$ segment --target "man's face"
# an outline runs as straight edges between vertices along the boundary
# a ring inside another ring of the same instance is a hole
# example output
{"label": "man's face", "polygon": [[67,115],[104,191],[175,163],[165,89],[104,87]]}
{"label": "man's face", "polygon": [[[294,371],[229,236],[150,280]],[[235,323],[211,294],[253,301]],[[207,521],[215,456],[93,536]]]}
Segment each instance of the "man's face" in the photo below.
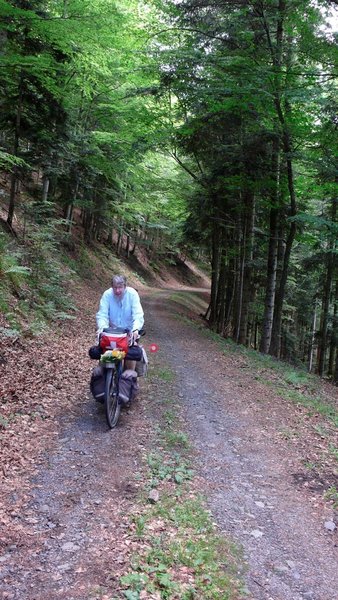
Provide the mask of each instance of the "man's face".
{"label": "man's face", "polygon": [[122,298],[124,294],[125,288],[126,287],[125,285],[121,283],[122,284],[115,284],[112,286],[113,292],[115,297]]}

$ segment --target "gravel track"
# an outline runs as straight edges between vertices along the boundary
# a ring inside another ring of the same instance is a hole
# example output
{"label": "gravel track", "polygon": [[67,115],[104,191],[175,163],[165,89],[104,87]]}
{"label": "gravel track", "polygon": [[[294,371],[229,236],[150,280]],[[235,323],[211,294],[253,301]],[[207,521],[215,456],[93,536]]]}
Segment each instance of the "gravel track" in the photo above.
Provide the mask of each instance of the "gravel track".
{"label": "gravel track", "polygon": [[337,534],[325,529],[324,523],[329,516],[326,507],[312,508],[308,495],[294,485],[293,471],[295,462],[292,451],[278,436],[278,432],[285,419],[285,411],[289,411],[297,419],[297,409],[292,405],[287,405],[269,389],[256,382],[252,373],[248,373],[241,359],[227,358],[221,354],[218,346],[195,328],[171,315],[163,294],[155,299],[148,308],[148,313],[152,315],[153,333],[168,363],[178,376],[182,410],[190,436],[198,455],[197,468],[205,483],[205,493],[215,519],[222,531],[233,538],[242,546],[247,565],[246,581],[249,593],[256,600],[334,600],[338,598],[338,565]]}
{"label": "gravel track", "polygon": [[[271,389],[258,382],[241,358],[225,357],[215,342],[206,338],[202,332],[176,316],[169,290],[142,295],[147,317],[147,341],[159,344],[161,359],[177,374],[171,388],[178,399],[185,424],[195,450],[196,461],[195,468],[203,484],[203,491],[220,531],[236,541],[242,548],[247,567],[245,578],[248,597],[257,600],[334,600],[338,598],[337,533],[325,530],[324,523],[331,515],[323,502],[314,502],[306,491],[295,484],[294,474],[297,460],[292,448],[277,433],[287,418],[298,418],[297,408],[276,397]],[[32,490],[20,515],[13,511],[12,518],[16,525],[22,525],[22,536],[16,535],[0,557],[0,597],[15,600],[88,600],[92,598],[110,599],[109,588],[118,589],[118,578],[129,567],[130,553],[126,530],[139,488],[134,476],[142,467],[142,457],[150,445],[155,422],[150,400],[145,394],[148,384],[143,381],[143,395],[128,414],[124,410],[118,427],[113,432],[107,431],[103,409],[92,401],[86,384],[70,406],[71,410],[56,425],[60,433],[42,459],[38,472],[31,481]]]}

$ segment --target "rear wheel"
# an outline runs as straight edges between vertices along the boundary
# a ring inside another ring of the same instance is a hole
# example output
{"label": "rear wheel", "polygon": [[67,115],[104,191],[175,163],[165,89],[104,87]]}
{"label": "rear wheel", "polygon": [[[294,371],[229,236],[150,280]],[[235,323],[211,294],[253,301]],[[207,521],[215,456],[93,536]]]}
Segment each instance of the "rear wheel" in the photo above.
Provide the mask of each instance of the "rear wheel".
{"label": "rear wheel", "polygon": [[105,410],[106,414],[107,422],[110,428],[114,428],[118,421],[120,413],[120,406],[118,398],[118,373],[117,369],[109,369],[106,374],[105,393]]}

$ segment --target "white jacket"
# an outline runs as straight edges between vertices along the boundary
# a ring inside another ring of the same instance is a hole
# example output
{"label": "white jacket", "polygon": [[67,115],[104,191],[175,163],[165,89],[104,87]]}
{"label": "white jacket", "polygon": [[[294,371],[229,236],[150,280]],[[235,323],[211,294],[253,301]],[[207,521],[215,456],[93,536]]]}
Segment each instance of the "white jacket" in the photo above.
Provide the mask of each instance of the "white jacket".
{"label": "white jacket", "polygon": [[122,298],[115,297],[111,287],[103,293],[100,302],[99,309],[96,315],[97,330],[100,332],[105,328],[112,327],[120,327],[125,328],[131,331],[140,330],[144,323],[144,315],[139,295],[135,289],[127,286]]}

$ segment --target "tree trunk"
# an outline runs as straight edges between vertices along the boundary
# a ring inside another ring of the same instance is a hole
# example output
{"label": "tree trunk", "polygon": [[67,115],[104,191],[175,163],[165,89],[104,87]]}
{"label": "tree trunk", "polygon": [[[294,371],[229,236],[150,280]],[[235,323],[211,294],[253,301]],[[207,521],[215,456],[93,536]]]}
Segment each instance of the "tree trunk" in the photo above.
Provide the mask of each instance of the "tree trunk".
{"label": "tree trunk", "polygon": [[129,260],[130,252],[130,235],[129,230],[126,235],[126,256]]}
{"label": "tree trunk", "polygon": [[221,228],[219,223],[216,219],[213,221],[212,240],[212,249],[211,272],[211,287],[210,312],[209,321],[211,328],[215,325],[217,321],[217,303],[218,281],[220,268],[221,250]]}
{"label": "tree trunk", "polygon": [[123,221],[120,221],[118,228],[118,232],[117,247],[116,252],[118,257],[120,255],[122,247],[123,237]]}
{"label": "tree trunk", "polygon": [[[320,376],[324,376],[328,337],[328,326],[329,318],[330,300],[332,287],[335,262],[335,255],[334,250],[336,242],[332,235],[329,245],[329,250],[327,256],[327,265],[325,281],[323,292],[321,325],[320,332],[320,338],[318,350],[318,360],[317,371]],[[335,223],[336,219],[336,208],[337,204],[335,199],[332,204],[332,223]]]}
{"label": "tree trunk", "polygon": [[73,207],[73,204],[69,203],[66,209],[66,213],[67,227],[69,233],[71,232],[72,226]]}
{"label": "tree trunk", "polygon": [[48,198],[48,194],[50,182],[49,177],[44,175],[43,178],[42,198],[42,202],[47,202]]}
{"label": "tree trunk", "polygon": [[273,318],[275,302],[276,287],[277,265],[277,240],[278,228],[277,224],[278,220],[278,210],[274,208],[270,210],[270,233],[268,257],[267,278],[265,301],[265,306],[263,322],[262,335],[260,345],[260,352],[265,353],[269,353],[272,332]]}
{"label": "tree trunk", "polygon": [[[16,116],[15,130],[14,134],[13,155],[18,158],[19,145],[20,141],[21,117],[22,111],[22,75],[20,75],[19,88],[19,95]],[[15,165],[13,171],[11,178],[11,182],[9,204],[7,218],[7,223],[11,229],[13,220],[16,201],[16,195],[18,187],[17,167]]]}
{"label": "tree trunk", "polygon": [[86,209],[85,214],[84,235],[84,239],[87,244],[91,244],[90,243],[92,239],[93,215],[92,212]]}
{"label": "tree trunk", "polygon": [[271,355],[275,356],[278,358],[280,357],[281,343],[281,336],[282,314],[283,306],[285,295],[288,274],[291,252],[296,232],[296,225],[293,221],[290,226],[290,229],[285,249],[282,272],[275,303],[275,307],[271,342],[269,351]]}
{"label": "tree trunk", "polygon": [[[233,271],[232,275],[233,283],[233,299],[232,312],[229,319],[229,325],[231,329],[231,336],[233,340],[237,341],[238,332],[238,328],[241,312],[242,294],[243,276],[244,240],[243,223],[241,222],[240,215],[236,214],[236,220],[235,233],[233,243],[234,258],[233,263]],[[231,273],[229,273],[229,278],[231,277]]]}
{"label": "tree trunk", "polygon": [[253,191],[247,191],[245,195],[245,214],[244,237],[243,243],[244,247],[244,253],[242,263],[242,297],[237,340],[238,343],[248,345],[248,320],[250,304],[252,300],[252,266],[253,256],[254,234],[255,210],[255,200]]}
{"label": "tree trunk", "polygon": [[236,283],[235,279],[236,277],[235,258],[230,258],[227,271],[227,281],[225,303],[225,320],[223,330],[223,336],[228,337],[232,334],[232,329],[231,316],[233,312],[234,299],[235,293],[235,287]]}
{"label": "tree trunk", "polygon": [[218,281],[217,306],[217,316],[216,325],[215,330],[222,335],[223,335],[225,327],[226,315],[226,293],[227,271],[226,255],[223,247],[220,262],[221,263]]}
{"label": "tree trunk", "polygon": [[[285,117],[282,110],[279,94],[276,94],[275,103],[282,131],[283,148],[286,164],[288,191],[289,193],[290,207],[289,213],[290,217],[295,217],[297,213],[296,196],[293,168],[292,155],[293,151],[291,137],[288,124],[292,121],[291,106],[287,96],[284,101],[285,109]],[[270,353],[277,357],[280,357],[282,313],[289,267],[291,252],[297,229],[295,221],[291,220],[290,227],[285,250],[282,273],[276,300],[274,318],[272,338]],[[287,64],[287,75],[292,67],[293,61],[293,38],[289,36],[288,41]],[[285,9],[285,2],[280,1],[283,16]]]}
{"label": "tree trunk", "polygon": [[328,375],[334,378],[335,362],[335,355],[337,351],[338,345],[338,280],[336,280],[335,295],[334,309],[332,323],[332,333],[331,338],[329,359],[328,370]]}

